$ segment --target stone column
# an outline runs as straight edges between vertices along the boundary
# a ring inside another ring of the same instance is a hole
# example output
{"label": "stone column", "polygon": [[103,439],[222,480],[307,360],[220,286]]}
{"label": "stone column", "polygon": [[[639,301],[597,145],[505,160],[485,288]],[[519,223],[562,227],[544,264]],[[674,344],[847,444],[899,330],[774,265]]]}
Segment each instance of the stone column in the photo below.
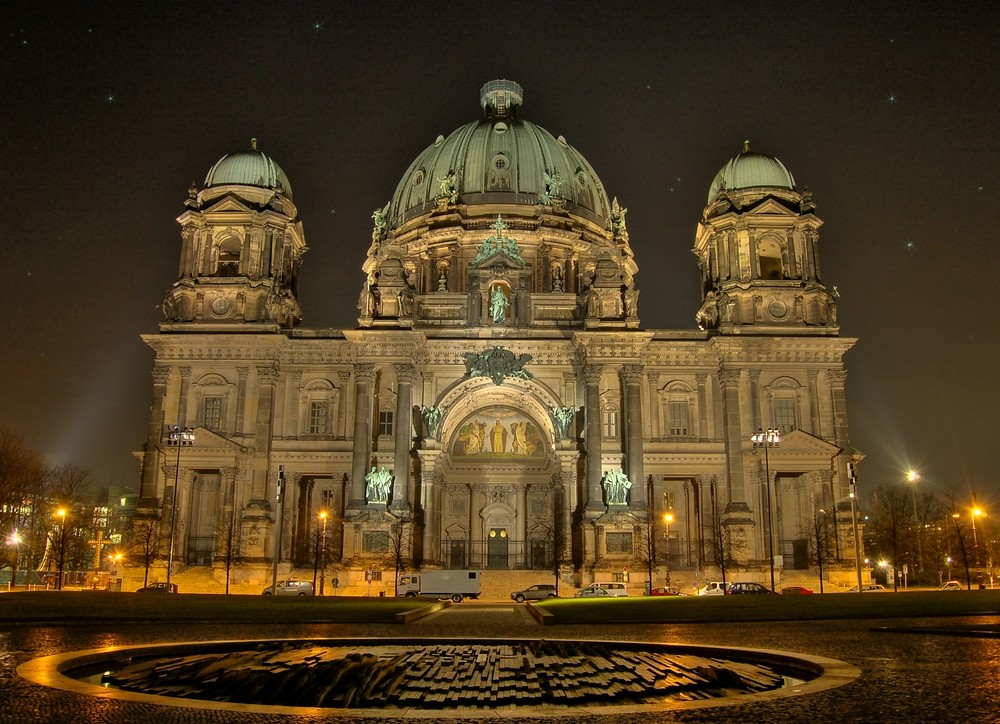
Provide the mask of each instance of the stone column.
{"label": "stone column", "polygon": [[554,492],[554,500],[558,503],[556,507],[556,520],[558,539],[556,552],[559,556],[560,571],[564,566],[571,570],[573,561],[573,515],[580,505],[578,490],[578,469],[580,452],[569,447],[575,443],[566,441],[566,449],[558,450],[559,471],[553,475],[553,482],[560,488]]}
{"label": "stone column", "polygon": [[745,473],[743,463],[743,431],[740,414],[740,398],[739,387],[741,372],[737,369],[724,369],[719,371],[719,379],[722,390],[722,400],[724,423],[724,440],[726,452],[727,473],[730,485],[730,500],[746,502]]}
{"label": "stone column", "polygon": [[165,421],[164,404],[171,372],[169,368],[155,366],[152,371],[153,389],[151,408],[147,431],[147,438],[144,448],[140,494],[139,509],[154,509],[158,508],[159,448],[163,435]]}
{"label": "stone column", "polygon": [[[188,406],[188,394],[192,370],[190,366],[184,366],[179,368],[181,377],[178,404],[177,425],[183,429],[187,424],[186,417]],[[196,409],[195,414],[195,424],[190,426],[194,427],[197,423],[198,412]]]}
{"label": "stone column", "polygon": [[699,372],[696,376],[698,407],[697,413],[698,417],[698,433],[699,441],[704,442],[708,442],[708,430],[709,410],[707,400],[706,387],[707,375]]}
{"label": "stone column", "polygon": [[647,374],[649,394],[650,437],[653,441],[661,439],[660,425],[661,421],[661,413],[659,391],[659,373],[653,372]]}
{"label": "stone column", "polygon": [[807,370],[808,384],[808,395],[810,410],[811,433],[817,437],[822,438],[823,432],[820,415],[817,383],[819,374],[818,370]]}
{"label": "stone column", "polygon": [[[753,417],[751,426],[753,431],[763,427],[760,394],[759,380],[761,372],[760,370],[748,370],[750,388],[751,404],[751,412]],[[770,427],[770,423],[766,426]]]}
{"label": "stone column", "polygon": [[419,507],[419,517],[422,522],[422,558],[421,565],[438,562],[440,547],[435,547],[435,541],[439,540],[442,534],[441,525],[440,495],[441,477],[436,471],[436,462],[441,453],[437,450],[418,450],[421,470],[421,481]]}
{"label": "stone column", "polygon": [[255,428],[255,434],[253,468],[253,480],[250,507],[266,510],[270,510],[270,500],[268,494],[268,483],[274,411],[275,392],[279,375],[277,368],[273,365],[257,366],[258,401]]}
{"label": "stone column", "polygon": [[375,374],[374,366],[370,364],[355,364],[355,402],[353,448],[351,483],[351,494],[347,509],[356,510],[362,509],[366,506],[365,491],[365,477],[369,471],[372,444],[371,427],[372,410],[371,389]]}
{"label": "stone column", "polygon": [[351,376],[350,372],[340,370],[337,374],[340,385],[338,392],[337,426],[335,434],[338,439],[346,439],[346,424],[350,385]]}
{"label": "stone column", "polygon": [[412,511],[410,477],[411,463],[410,455],[413,433],[412,389],[418,378],[416,368],[410,364],[396,364],[395,369],[398,386],[395,415],[394,440],[394,480],[391,504],[391,510],[400,517],[409,518]]}
{"label": "stone column", "polygon": [[249,371],[249,367],[237,367],[238,381],[236,408],[236,418],[234,436],[243,437],[245,430],[245,416],[246,406],[247,386]]}
{"label": "stone column", "polygon": [[299,418],[299,401],[301,390],[302,371],[295,370],[288,373],[284,391],[286,396],[284,408],[284,418],[281,428],[281,435],[286,439],[297,439],[302,428],[302,422]]}
{"label": "stone column", "polygon": [[602,469],[602,439],[600,397],[601,365],[587,365],[583,371],[586,382],[586,434],[585,445],[587,457],[587,496],[586,511],[588,515],[599,515],[605,512],[601,487]]}
{"label": "stone column", "polygon": [[644,471],[641,396],[642,365],[624,365],[620,371],[620,379],[625,390],[624,405],[626,412],[626,454],[627,474],[632,484],[629,497],[629,508],[643,510],[646,506],[646,492]]}
{"label": "stone column", "polygon": [[850,458],[851,449],[848,431],[846,394],[845,386],[846,380],[846,370],[828,370],[826,374],[830,385],[833,424],[834,444],[841,448],[843,453],[837,457],[837,484],[834,490],[835,499],[840,500],[849,496],[849,485],[847,473],[847,463]]}

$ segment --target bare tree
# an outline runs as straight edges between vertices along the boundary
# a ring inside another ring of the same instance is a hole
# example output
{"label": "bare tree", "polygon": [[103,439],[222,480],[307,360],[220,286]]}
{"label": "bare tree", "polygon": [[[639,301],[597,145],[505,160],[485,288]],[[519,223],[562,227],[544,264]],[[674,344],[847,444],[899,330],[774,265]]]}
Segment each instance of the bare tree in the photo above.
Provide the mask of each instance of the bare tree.
{"label": "bare tree", "polygon": [[913,518],[911,492],[898,484],[880,486],[871,494],[868,530],[877,550],[888,556],[893,568],[893,588],[898,591],[898,571],[903,560],[903,554],[912,548]]}
{"label": "bare tree", "polygon": [[810,521],[806,532],[808,536],[811,562],[817,566],[818,570],[819,587],[820,593],[823,593],[824,581],[823,569],[825,564],[830,563],[836,560],[836,524],[834,518],[834,511],[822,509],[814,512]]}
{"label": "bare tree", "polygon": [[965,573],[967,590],[971,590],[972,580],[970,566],[970,559],[973,552],[973,545],[971,527],[966,525],[966,516],[963,511],[964,507],[958,501],[958,497],[953,489],[946,493],[946,524],[949,545],[957,552]]}
{"label": "bare tree", "polygon": [[727,524],[725,517],[725,506],[722,501],[714,481],[710,486],[709,515],[704,519],[705,531],[705,541],[709,550],[709,559],[719,567],[723,585],[727,583],[727,570],[737,564],[737,560],[746,550],[746,541],[741,537],[737,535],[733,527]]}
{"label": "bare tree", "polygon": [[144,572],[143,587],[148,586],[149,570],[156,561],[160,559],[160,553],[162,542],[162,537],[158,519],[137,519],[134,523],[131,534],[126,546],[130,560],[142,566]]}
{"label": "bare tree", "polygon": [[394,570],[394,595],[398,595],[398,584],[401,571],[404,571],[412,566],[412,550],[410,536],[411,527],[404,519],[398,519],[392,523],[388,532],[388,547],[385,558],[384,565]]}
{"label": "bare tree", "polygon": [[215,533],[216,543],[216,553],[215,560],[222,563],[225,573],[225,594],[229,596],[230,590],[231,576],[234,569],[244,564],[242,533],[240,522],[237,518],[236,511],[232,506],[227,506],[224,519],[217,525]]}

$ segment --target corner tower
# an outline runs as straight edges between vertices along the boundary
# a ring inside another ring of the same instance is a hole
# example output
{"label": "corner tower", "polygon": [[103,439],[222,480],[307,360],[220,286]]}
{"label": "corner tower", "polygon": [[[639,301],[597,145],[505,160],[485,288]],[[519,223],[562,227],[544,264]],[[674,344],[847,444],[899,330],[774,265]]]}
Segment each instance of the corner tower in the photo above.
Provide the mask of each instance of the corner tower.
{"label": "corner tower", "polygon": [[225,155],[209,170],[202,189],[190,188],[185,211],[177,220],[181,227],[182,242],[179,275],[164,299],[161,331],[228,331],[264,332],[292,328],[303,317],[295,292],[295,283],[302,256],[307,249],[288,179],[276,162],[258,150],[254,138],[248,151]]}
{"label": "corner tower", "polygon": [[828,291],[821,281],[818,246],[820,219],[814,215],[810,191],[797,192],[792,175],[777,158],[751,151],[747,140],[742,152],[726,163],[713,180],[702,219],[697,228],[694,253],[698,258],[701,273],[703,301],[696,317],[699,327],[725,334],[837,334],[836,294]]}

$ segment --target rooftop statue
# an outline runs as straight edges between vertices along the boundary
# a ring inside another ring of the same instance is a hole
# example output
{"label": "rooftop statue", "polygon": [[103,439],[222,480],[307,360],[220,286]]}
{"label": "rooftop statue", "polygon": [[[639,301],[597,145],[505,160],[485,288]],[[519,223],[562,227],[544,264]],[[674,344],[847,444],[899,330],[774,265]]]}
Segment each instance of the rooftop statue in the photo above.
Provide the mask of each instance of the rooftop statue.
{"label": "rooftop statue", "polygon": [[464,354],[468,377],[486,376],[491,378],[495,384],[500,385],[506,377],[516,377],[521,379],[530,380],[534,376],[523,367],[532,359],[530,354],[515,355],[512,351],[497,346],[480,353],[469,352]]}
{"label": "rooftop statue", "polygon": [[385,235],[388,230],[389,222],[389,210],[390,204],[388,201],[382,209],[377,209],[373,212],[372,217],[374,222],[373,237],[373,241],[381,240]]}
{"label": "rooftop statue", "polygon": [[624,236],[627,232],[626,221],[626,216],[628,209],[620,206],[616,196],[612,203],[611,214],[610,218],[611,224],[611,230],[615,236]]}
{"label": "rooftop statue", "polygon": [[440,182],[438,200],[443,200],[450,204],[457,204],[458,197],[458,193],[456,176],[454,172],[450,172],[443,178],[439,179]]}
{"label": "rooftop statue", "polygon": [[546,170],[544,173],[544,183],[545,189],[539,198],[540,202],[545,205],[552,205],[553,200],[562,198],[559,193],[559,189],[562,183],[559,173],[555,172],[550,173]]}
{"label": "rooftop statue", "polygon": [[472,263],[474,265],[496,254],[501,253],[521,265],[525,263],[516,240],[506,235],[507,226],[499,214],[496,221],[491,227],[495,232],[482,242]]}

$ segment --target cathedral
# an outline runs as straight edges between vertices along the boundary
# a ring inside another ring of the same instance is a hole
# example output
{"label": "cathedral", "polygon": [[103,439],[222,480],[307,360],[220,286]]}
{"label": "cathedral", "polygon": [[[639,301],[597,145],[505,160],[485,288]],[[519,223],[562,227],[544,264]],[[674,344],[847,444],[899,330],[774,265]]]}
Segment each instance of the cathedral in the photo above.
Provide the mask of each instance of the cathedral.
{"label": "cathedral", "polygon": [[278,576],[309,577],[319,566],[344,594],[391,593],[398,573],[446,568],[482,570],[483,595],[505,597],[520,585],[555,581],[568,592],[595,581],[628,581],[636,594],[647,585],[685,587],[704,580],[815,580],[817,565],[832,579],[852,580],[856,551],[851,515],[851,463],[859,457],[848,441],[844,356],[857,340],[839,336],[836,290],[821,280],[818,219],[809,191],[799,189],[780,160],[744,147],[711,179],[692,245],[702,285],[691,330],[652,330],[640,325],[639,265],[630,243],[625,209],[577,148],[522,117],[523,88],[501,79],[481,88],[479,118],[434,141],[409,164],[387,203],[374,212],[370,245],[358,244],[358,326],[341,330],[306,328],[295,287],[309,250],[288,176],[257,146],[222,157],[184,201],[178,277],[167,290],[159,332],[142,337],[155,353],[151,411],[142,460],[138,520],[157,524],[177,575],[224,576],[222,559],[238,554],[233,580],[260,587]]}

